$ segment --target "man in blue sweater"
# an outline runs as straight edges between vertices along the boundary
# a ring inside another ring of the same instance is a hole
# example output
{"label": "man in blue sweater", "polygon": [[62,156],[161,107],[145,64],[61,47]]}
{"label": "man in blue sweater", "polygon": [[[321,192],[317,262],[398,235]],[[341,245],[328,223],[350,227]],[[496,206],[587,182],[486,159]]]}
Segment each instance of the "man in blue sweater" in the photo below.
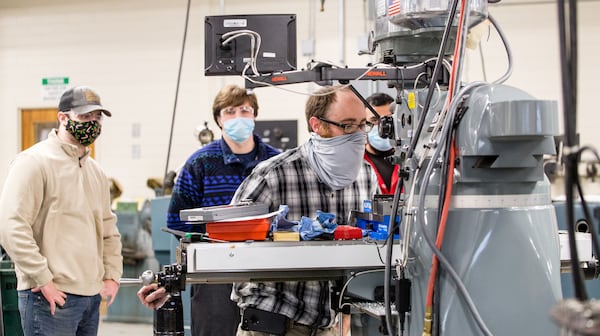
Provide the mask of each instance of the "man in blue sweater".
{"label": "man in blue sweater", "polygon": [[[204,232],[204,225],[191,225],[181,221],[179,215],[180,210],[201,207],[229,204],[237,188],[258,163],[279,153],[277,149],[263,143],[258,136],[253,134],[255,120],[259,108],[256,95],[247,93],[245,89],[234,85],[228,85],[219,91],[214,100],[212,109],[214,120],[224,133],[222,138],[202,147],[190,156],[180,171],[172,194],[167,216],[167,226],[172,229],[189,232]],[[235,335],[240,318],[240,313],[235,303],[230,300],[232,284],[193,284],[191,292],[191,324],[193,336],[222,336]]]}

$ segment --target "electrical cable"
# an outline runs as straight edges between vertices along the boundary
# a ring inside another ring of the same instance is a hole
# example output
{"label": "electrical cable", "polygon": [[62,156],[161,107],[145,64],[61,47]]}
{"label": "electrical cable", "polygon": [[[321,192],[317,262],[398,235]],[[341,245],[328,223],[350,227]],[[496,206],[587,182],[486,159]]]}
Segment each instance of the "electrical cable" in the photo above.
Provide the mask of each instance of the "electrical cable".
{"label": "electrical cable", "polygon": [[[383,272],[379,269],[371,269],[373,270],[358,271],[360,272],[352,273],[351,275],[346,281],[339,294],[338,307],[341,313],[341,311],[344,306],[348,305],[352,305],[348,303],[343,303],[344,292],[345,293],[347,289],[347,288],[352,280],[358,276],[370,273],[374,273]],[[339,335],[342,336],[343,334],[343,318],[339,318]]]}
{"label": "electrical cable", "polygon": [[457,31],[457,37],[455,41],[455,47],[452,70],[455,72],[451,75],[450,86],[448,91],[449,99],[452,99],[456,88],[460,87],[460,84],[462,76],[463,62],[468,34],[469,27],[468,22],[470,10],[469,1],[465,0],[462,0],[461,4],[461,8],[459,12],[459,19]]}
{"label": "electrical cable", "polygon": [[[576,127],[576,120],[577,102],[576,97],[577,63],[577,50],[576,4],[574,0],[569,0],[568,17],[565,12],[565,0],[558,0],[558,10],[560,53],[564,123],[564,145],[563,149],[565,170],[566,223],[574,223],[574,189],[578,172],[578,157]],[[571,266],[575,296],[579,301],[586,301],[588,296],[584,281],[583,273],[579,265],[579,260],[574,225],[567,225],[569,248],[571,259]]]}
{"label": "electrical cable", "polygon": [[191,4],[191,0],[188,0],[187,2],[185,22],[184,25],[184,31],[181,51],[179,65],[174,102],[172,116],[170,131],[169,139],[167,149],[167,155],[163,177],[166,178],[168,171],[169,164],[173,138],[174,128],[174,124],[176,116],[177,105],[180,85],[182,69],[188,30],[190,10]]}
{"label": "electrical cable", "polygon": [[482,44],[480,40],[479,45],[479,51],[481,63],[482,71],[483,81],[487,81],[487,77],[486,68],[485,59],[482,48]]}
{"label": "electrical cable", "polygon": [[[598,233],[595,226],[593,223],[592,216],[590,215],[589,208],[586,203],[581,185],[578,180],[577,186],[578,192],[584,211],[586,219],[590,225],[590,231],[592,239],[592,244],[596,257],[600,257],[600,244],[598,241]],[[579,162],[584,151],[588,150],[592,152],[598,162],[600,162],[600,156],[596,150],[588,146],[583,146],[580,150],[578,156],[579,156],[578,160]]]}
{"label": "electrical cable", "polygon": [[[432,335],[439,335],[439,324],[440,304],[437,304],[441,298],[438,286],[441,272],[437,272],[436,276],[434,280],[432,308],[433,317],[432,322]],[[444,156],[441,162],[440,176],[448,176],[449,167],[450,163],[454,163],[455,159],[450,159],[450,155],[451,141],[446,141],[444,151],[443,149]],[[448,183],[440,183],[440,189],[437,209],[444,209],[445,199],[444,195],[446,195]],[[442,211],[439,211],[437,220],[439,224],[442,220]],[[451,139],[451,136],[453,129],[450,129],[446,139]],[[440,226],[438,223],[438,232]]]}
{"label": "electrical cable", "polygon": [[[385,241],[384,246],[387,245],[386,254],[386,259],[384,265],[384,305],[386,328],[391,336],[395,335],[391,322],[392,317],[390,292],[391,288],[392,272],[393,238],[397,229],[399,231],[400,224],[396,220],[400,199],[403,189],[404,179],[402,175],[403,173],[401,169],[398,170],[399,177],[393,194],[392,207],[388,224],[388,234]],[[403,86],[404,84],[404,80],[402,80]]]}
{"label": "electrical cable", "polygon": [[351,276],[345,281],[344,285],[340,291],[339,299],[338,303],[338,307],[341,309],[343,302],[343,296],[347,289],[349,285],[355,278],[365,274],[374,273],[379,273],[383,271],[379,269],[372,269],[370,270],[361,271],[351,274]]}
{"label": "electrical cable", "polygon": [[[439,280],[441,276],[441,272],[437,272],[437,275],[435,279],[433,303],[433,321],[432,319],[433,326],[432,331],[433,335],[439,335],[440,323],[440,306],[441,292],[439,289]],[[450,163],[456,164],[454,159],[450,160],[450,154],[452,141],[445,141],[444,158],[442,162],[447,163],[442,165],[441,176],[448,176]],[[446,194],[447,183],[441,183],[439,196],[438,209],[443,209],[445,204],[445,197],[441,196]],[[454,128],[450,128],[446,137],[447,139],[451,139]],[[441,211],[438,217],[438,221],[441,221]]]}
{"label": "electrical cable", "polygon": [[[580,179],[578,177],[576,184],[577,191],[580,198],[581,207],[582,207],[586,221],[591,224],[588,227],[590,231],[590,235],[593,237],[596,237],[597,231],[593,223],[591,214],[589,208],[585,199]],[[598,256],[598,243],[597,238],[592,238],[592,246],[596,256]]]}
{"label": "electrical cable", "polygon": [[501,84],[505,82],[511,75],[513,71],[513,54],[507,39],[503,31],[498,23],[492,15],[488,13],[488,19],[492,24],[499,35],[505,47],[507,55],[508,66],[507,70],[503,76],[493,82],[493,84]]}
{"label": "electrical cable", "polygon": [[250,30],[237,30],[228,32],[222,35],[223,40],[221,45],[225,46],[233,40],[242,36],[249,36],[251,44],[250,45],[250,61],[246,63],[246,66],[242,72],[242,76],[244,76],[249,65],[252,69],[254,75],[259,76],[261,75],[258,70],[257,65],[257,61],[261,44],[261,36],[257,32]]}
{"label": "electrical cable", "polygon": [[[234,39],[244,36],[250,37],[250,61],[246,62],[246,66],[242,72],[245,73],[249,65],[252,69],[253,73],[258,76],[258,71],[256,65],[257,54],[260,46],[260,35],[254,31],[244,30],[239,30],[237,31],[233,31],[223,34],[222,38],[226,38],[220,43],[224,47]],[[257,44],[257,39],[259,40]]]}
{"label": "electrical cable", "polygon": [[[441,100],[441,90],[439,84],[436,82],[435,84],[438,95],[436,101],[430,108],[433,109],[438,106],[438,105]],[[417,91],[417,85],[419,80],[421,76],[424,76],[428,74],[425,72],[423,72],[416,76],[415,82],[413,88],[414,91]],[[418,107],[422,108],[423,106],[419,104],[418,103]]]}
{"label": "electrical cable", "polygon": [[[441,250],[442,245],[449,213],[450,199],[452,192],[454,169],[455,148],[453,143],[454,141],[451,137],[448,142],[451,143],[449,153],[448,163],[449,165],[447,172],[446,183],[442,183],[445,187],[445,192],[440,199],[443,199],[443,205],[439,209],[441,214],[437,230],[436,247]],[[432,258],[432,264],[429,276],[425,307],[427,312],[432,312],[433,308],[433,303],[434,289],[438,273],[437,271],[438,267],[438,257],[434,254]],[[428,334],[431,334],[431,326],[430,324]],[[432,323],[433,325],[433,318],[431,318]]]}
{"label": "electrical cable", "polygon": [[390,295],[392,275],[391,272],[393,245],[393,239],[394,233],[399,227],[399,223],[396,222],[396,218],[398,210],[398,205],[400,201],[400,195],[402,194],[403,186],[403,178],[399,178],[395,189],[390,217],[388,225],[388,235],[386,241],[387,246],[386,255],[386,260],[384,268],[384,300],[386,328],[391,336],[395,336],[395,333],[391,323],[392,316],[391,307],[391,300]]}

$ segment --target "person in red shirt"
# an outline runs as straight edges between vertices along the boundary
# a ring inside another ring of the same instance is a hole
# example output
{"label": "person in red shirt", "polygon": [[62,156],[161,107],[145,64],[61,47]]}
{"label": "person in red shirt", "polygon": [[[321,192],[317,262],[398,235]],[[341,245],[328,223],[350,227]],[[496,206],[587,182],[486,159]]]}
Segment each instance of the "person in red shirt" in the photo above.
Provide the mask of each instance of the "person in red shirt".
{"label": "person in red shirt", "polygon": [[[367,120],[376,126],[368,133],[367,142],[365,149],[364,158],[372,167],[375,171],[378,178],[378,183],[382,194],[394,194],[398,180],[399,165],[394,165],[385,159],[392,155],[394,151],[393,143],[391,139],[384,139],[379,136],[378,129],[379,118],[372,113],[369,109],[365,109]],[[385,93],[375,93],[366,99],[369,104],[371,104],[380,117],[391,115],[390,107],[394,100],[392,97]]]}

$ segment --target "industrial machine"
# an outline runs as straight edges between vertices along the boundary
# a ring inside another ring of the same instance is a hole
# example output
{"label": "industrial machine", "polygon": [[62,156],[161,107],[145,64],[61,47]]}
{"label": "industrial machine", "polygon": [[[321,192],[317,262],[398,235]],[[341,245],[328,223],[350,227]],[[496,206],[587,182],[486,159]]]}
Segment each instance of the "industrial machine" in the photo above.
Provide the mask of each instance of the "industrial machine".
{"label": "industrial machine", "polygon": [[[600,281],[597,281],[599,269],[595,257],[592,261],[586,260],[586,256],[592,254],[592,244],[588,241],[581,241],[578,247],[580,250],[579,258],[581,263],[589,263],[589,266],[584,264],[582,266],[586,280],[585,285],[590,297],[594,299],[600,299]],[[588,221],[584,212],[584,208],[579,201],[575,205],[575,217],[576,221],[572,224],[575,228],[576,233],[579,240],[587,239],[591,240],[591,233],[590,227],[600,228],[600,204],[597,202],[591,202],[587,204],[588,208],[592,211],[592,222]],[[566,221],[566,202],[554,200],[553,204],[555,208],[558,221],[559,232],[564,235],[568,229],[568,225]],[[571,298],[575,296],[575,292],[573,286],[573,277],[570,271],[561,273],[561,284],[564,298]],[[583,247],[591,251],[582,251]],[[597,236],[598,231],[596,228],[595,232]]]}
{"label": "industrial machine", "polygon": [[[159,271],[159,264],[153,249],[151,231],[150,204],[147,200],[139,211],[137,202],[119,202],[115,211],[117,218],[117,226],[121,235],[123,262],[123,277],[128,278],[134,278],[146,270]],[[137,301],[137,288],[133,287],[125,286],[120,289],[113,303],[107,309],[105,320],[112,322],[152,322],[152,312],[140,305]]]}
{"label": "industrial machine", "polygon": [[[468,29],[488,18],[487,1],[440,2],[418,1],[371,1],[370,5],[376,16],[371,49],[380,62],[367,69],[355,69],[327,67],[321,64],[308,71],[276,73],[247,78],[247,86],[255,88],[310,80],[320,83],[336,80],[346,84],[353,79],[387,80],[389,86],[397,88],[396,110],[392,117],[380,119],[380,133],[396,145],[395,162],[403,167],[404,191],[396,190],[390,219],[400,215],[400,228],[402,260],[396,265],[387,265],[385,299],[387,333],[409,335],[556,334],[559,328],[548,318],[548,311],[561,299],[559,239],[554,209],[551,203],[549,183],[543,172],[543,154],[554,154],[554,136],[558,134],[558,116],[556,102],[538,100],[522,90],[501,84],[508,78],[510,71],[493,83],[462,83],[460,71]],[[411,281],[410,311],[402,311],[393,319],[389,292],[394,281]],[[492,17],[490,21],[502,35]]]}
{"label": "industrial machine", "polygon": [[[392,116],[380,118],[380,135],[389,139],[397,147],[392,160],[401,167],[402,180],[390,204],[384,249],[368,241],[279,243],[267,242],[212,244],[182,239],[179,261],[156,276],[157,282],[166,284],[175,298],[185,282],[224,282],[275,279],[345,279],[349,282],[366,270],[378,272],[383,288],[380,300],[374,300],[374,295],[363,295],[374,307],[350,299],[355,309],[375,315],[383,324],[378,333],[393,335],[557,335],[560,327],[550,319],[549,312],[564,298],[561,286],[561,248],[556,213],[550,197],[550,184],[543,170],[543,156],[555,153],[555,136],[559,135],[557,102],[537,99],[521,89],[504,85],[511,72],[511,65],[502,77],[492,82],[462,83],[461,68],[469,29],[485,20],[489,21],[504,41],[510,61],[511,52],[500,28],[487,11],[487,1],[372,0],[368,3],[375,20],[368,51],[377,56],[377,63],[367,68],[340,68],[318,62],[305,70],[262,73],[256,66],[256,50],[250,49],[246,65],[240,73],[249,89],[303,82],[326,84],[338,81],[351,87],[352,80],[384,80],[396,90],[396,110]],[[307,258],[294,264],[277,260],[277,256],[298,250],[305,254],[327,255],[327,258]],[[231,52],[229,44],[236,32],[227,32],[228,39],[215,47]],[[173,336],[161,327],[174,327],[161,317],[157,334]],[[359,287],[345,288],[340,295],[361,296]],[[273,256],[266,263],[258,255]],[[318,264],[302,264],[307,260],[318,260]],[[393,239],[398,233],[401,241]]]}
{"label": "industrial machine", "polygon": [[[486,1],[462,1],[447,2],[448,7],[416,6],[414,11],[389,15],[382,15],[377,19],[381,27],[397,27],[398,32],[383,31],[382,35],[375,34],[375,41],[381,41],[381,58],[394,56],[396,65],[414,57],[418,50],[404,55],[402,42],[423,30],[435,36],[441,36],[436,63],[438,69],[443,66],[445,50],[454,54],[448,61],[449,80],[446,85],[428,79],[427,87],[420,88],[419,82],[412,88],[398,86],[396,111],[390,120],[381,120],[380,129],[397,144],[396,162],[402,165],[405,175],[404,193],[399,195],[405,205],[398,210],[403,214],[400,228],[403,241],[401,271],[412,281],[411,310],[404,329],[398,330],[398,334],[413,335],[549,335],[558,333],[558,328],[548,316],[548,312],[561,298],[559,240],[556,219],[550,196],[550,185],[543,172],[543,154],[554,154],[554,136],[558,134],[558,116],[556,102],[538,100],[519,89],[502,84],[510,73],[492,83],[460,83],[461,65],[468,29],[486,17]],[[451,22],[457,21],[454,50],[444,46],[452,33]],[[444,33],[439,35],[440,24],[446,20]],[[491,15],[490,21],[502,35]]]}

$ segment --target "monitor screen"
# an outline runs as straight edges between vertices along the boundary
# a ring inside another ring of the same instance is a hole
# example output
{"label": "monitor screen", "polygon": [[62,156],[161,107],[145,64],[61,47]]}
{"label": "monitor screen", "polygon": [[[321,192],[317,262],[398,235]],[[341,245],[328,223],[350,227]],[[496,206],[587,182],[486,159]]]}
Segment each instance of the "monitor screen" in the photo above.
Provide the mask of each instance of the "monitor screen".
{"label": "monitor screen", "polygon": [[[283,71],[296,70],[296,14],[262,14],[258,15],[236,15],[206,16],[205,21],[205,76],[241,75],[247,63],[252,60],[252,54],[256,55],[254,69],[261,74],[266,74]],[[246,75],[256,75],[250,66],[246,71]],[[256,48],[252,48],[252,39],[256,47],[260,39],[260,46],[256,53]]]}

